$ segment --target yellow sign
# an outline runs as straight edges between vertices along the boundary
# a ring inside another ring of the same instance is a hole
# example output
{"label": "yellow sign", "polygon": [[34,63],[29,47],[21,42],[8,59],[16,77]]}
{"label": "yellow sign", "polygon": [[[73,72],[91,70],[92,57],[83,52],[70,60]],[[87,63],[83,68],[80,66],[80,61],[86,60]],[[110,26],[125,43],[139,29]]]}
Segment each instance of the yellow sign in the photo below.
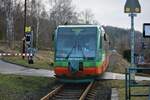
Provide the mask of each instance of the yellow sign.
{"label": "yellow sign", "polygon": [[31,32],[31,26],[27,27],[25,27],[25,32]]}

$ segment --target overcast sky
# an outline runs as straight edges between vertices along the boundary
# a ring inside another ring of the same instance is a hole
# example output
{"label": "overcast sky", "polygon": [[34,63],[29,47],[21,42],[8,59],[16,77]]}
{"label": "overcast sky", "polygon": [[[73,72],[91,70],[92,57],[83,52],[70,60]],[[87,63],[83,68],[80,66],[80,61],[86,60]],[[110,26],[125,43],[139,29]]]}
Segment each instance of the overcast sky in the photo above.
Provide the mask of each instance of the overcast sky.
{"label": "overcast sky", "polygon": [[[107,25],[115,26],[125,28],[130,28],[130,19],[127,14],[124,13],[124,9],[125,1],[127,0],[73,0],[73,4],[76,6],[76,10],[80,10],[91,9],[96,18],[100,24]],[[145,22],[150,22],[150,0],[139,0],[142,9],[142,13],[136,15],[138,16],[135,18],[135,29],[141,31],[142,33],[142,24]]]}
{"label": "overcast sky", "polygon": [[[91,9],[94,15],[96,20],[101,24],[104,25],[108,25],[115,26],[128,29],[130,28],[130,18],[127,13],[126,15],[124,12],[124,7],[126,0],[72,0],[74,5],[76,9],[76,11],[82,11],[86,9]],[[138,13],[136,18],[135,16],[135,29],[142,32],[143,23],[148,22],[146,23],[150,23],[150,0],[139,0],[139,1],[141,5],[141,11],[142,11],[139,15]],[[48,3],[48,0],[44,0],[47,1]]]}

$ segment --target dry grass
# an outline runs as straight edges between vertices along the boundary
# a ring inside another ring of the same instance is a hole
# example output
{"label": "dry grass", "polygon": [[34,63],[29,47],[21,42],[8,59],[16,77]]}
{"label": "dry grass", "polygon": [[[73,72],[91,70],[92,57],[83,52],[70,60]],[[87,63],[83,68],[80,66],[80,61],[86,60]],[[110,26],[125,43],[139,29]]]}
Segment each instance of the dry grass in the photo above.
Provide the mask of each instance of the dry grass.
{"label": "dry grass", "polygon": [[108,70],[112,72],[121,73],[125,73],[125,68],[127,68],[130,64],[124,59],[123,58],[120,54],[116,53],[112,53],[111,57],[110,55],[110,60],[109,69]]}
{"label": "dry grass", "polygon": [[40,60],[52,62],[54,61],[54,52],[50,51],[40,51],[42,50],[38,51],[35,57],[36,60]]}
{"label": "dry grass", "polygon": [[53,61],[53,52],[49,51],[38,51],[34,58],[33,57],[34,63],[35,64],[28,64],[28,61],[26,57],[24,61],[21,56],[16,56],[18,57],[14,56],[6,56],[2,58],[2,60],[12,63],[20,65],[27,67],[41,69],[47,69],[52,70],[53,68],[51,65],[51,64]]}

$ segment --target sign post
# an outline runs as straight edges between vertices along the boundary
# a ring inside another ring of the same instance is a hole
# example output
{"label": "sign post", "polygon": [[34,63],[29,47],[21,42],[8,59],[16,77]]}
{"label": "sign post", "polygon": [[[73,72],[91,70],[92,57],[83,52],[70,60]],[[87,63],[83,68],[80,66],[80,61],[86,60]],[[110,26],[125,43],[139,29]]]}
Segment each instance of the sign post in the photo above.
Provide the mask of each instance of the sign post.
{"label": "sign post", "polygon": [[29,64],[33,64],[33,58],[32,60],[33,56],[33,52],[34,54],[33,50],[34,52],[33,45],[33,32],[30,26],[29,27],[25,27],[25,33],[26,31],[25,35],[25,39],[26,51],[29,55],[28,58],[28,62]]}
{"label": "sign post", "polygon": [[[125,13],[129,13],[129,15],[131,18],[131,39],[130,37],[131,43],[130,41],[131,49],[131,67],[135,67],[133,68],[137,67],[135,65],[135,60],[134,62],[135,56],[134,58],[135,50],[134,51],[135,43],[135,37],[134,22],[134,18],[136,15],[136,13],[141,13],[141,7],[138,0],[127,0],[124,7],[124,11]],[[131,77],[132,80],[135,80],[135,72],[132,72]]]}

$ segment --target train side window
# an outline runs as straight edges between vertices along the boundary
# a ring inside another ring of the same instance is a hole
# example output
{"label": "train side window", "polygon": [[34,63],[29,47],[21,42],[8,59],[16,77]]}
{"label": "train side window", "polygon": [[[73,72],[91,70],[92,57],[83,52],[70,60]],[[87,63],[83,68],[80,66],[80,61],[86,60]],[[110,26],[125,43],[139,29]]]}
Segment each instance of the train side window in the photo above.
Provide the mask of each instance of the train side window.
{"label": "train side window", "polygon": [[102,34],[101,26],[100,28],[99,26],[98,33],[99,33],[98,35],[98,39],[97,43],[98,41],[98,46],[99,50],[103,47],[101,46],[102,42],[102,38],[101,40]]}
{"label": "train side window", "polygon": [[107,41],[107,36],[108,35],[104,34],[104,40]]}
{"label": "train side window", "polygon": [[102,27],[99,29],[101,30],[100,39],[100,48],[103,48],[103,39],[105,32],[104,28]]}
{"label": "train side window", "polygon": [[102,36],[103,35],[99,34],[99,40],[100,38],[99,45],[99,49],[103,48],[102,47]]}

